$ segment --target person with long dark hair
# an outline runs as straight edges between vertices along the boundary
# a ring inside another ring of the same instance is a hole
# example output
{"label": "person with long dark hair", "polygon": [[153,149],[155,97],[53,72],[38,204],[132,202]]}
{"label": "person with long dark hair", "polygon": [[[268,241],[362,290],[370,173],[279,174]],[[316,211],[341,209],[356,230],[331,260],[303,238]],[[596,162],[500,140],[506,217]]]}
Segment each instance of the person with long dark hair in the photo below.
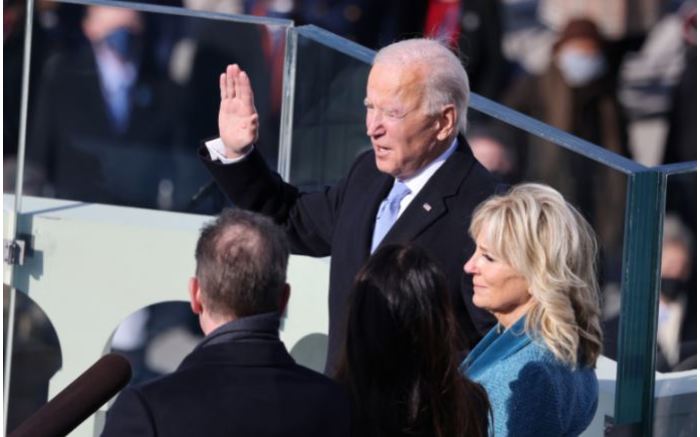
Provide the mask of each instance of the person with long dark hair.
{"label": "person with long dark hair", "polygon": [[489,404],[485,391],[479,385],[464,378],[459,371],[456,322],[450,306],[446,280],[442,272],[426,252],[417,246],[392,244],[381,247],[376,251],[357,275],[350,301],[345,348],[335,377],[349,389],[354,407],[353,436],[468,436],[479,437],[487,435]]}

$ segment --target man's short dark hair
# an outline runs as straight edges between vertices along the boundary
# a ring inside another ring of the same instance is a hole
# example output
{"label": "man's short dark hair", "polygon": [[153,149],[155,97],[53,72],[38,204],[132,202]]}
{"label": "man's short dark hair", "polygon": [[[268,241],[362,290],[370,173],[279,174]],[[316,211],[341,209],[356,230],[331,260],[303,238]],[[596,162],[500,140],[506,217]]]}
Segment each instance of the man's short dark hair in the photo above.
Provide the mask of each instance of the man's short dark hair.
{"label": "man's short dark hair", "polygon": [[223,211],[215,221],[204,226],[196,246],[196,275],[199,281],[204,303],[208,310],[216,315],[242,317],[278,310],[280,295],[286,282],[286,273],[290,249],[285,233],[267,217],[252,212],[239,209],[228,209]]}

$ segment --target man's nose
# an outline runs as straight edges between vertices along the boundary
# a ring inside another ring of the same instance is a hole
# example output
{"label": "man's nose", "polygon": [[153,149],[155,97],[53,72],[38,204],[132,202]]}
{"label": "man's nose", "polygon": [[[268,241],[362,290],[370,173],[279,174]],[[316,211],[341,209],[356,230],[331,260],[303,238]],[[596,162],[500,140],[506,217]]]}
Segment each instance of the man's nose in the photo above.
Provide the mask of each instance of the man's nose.
{"label": "man's nose", "polygon": [[381,134],[383,129],[383,119],[380,111],[374,111],[370,112],[368,111],[366,115],[366,121],[367,135],[371,137]]}

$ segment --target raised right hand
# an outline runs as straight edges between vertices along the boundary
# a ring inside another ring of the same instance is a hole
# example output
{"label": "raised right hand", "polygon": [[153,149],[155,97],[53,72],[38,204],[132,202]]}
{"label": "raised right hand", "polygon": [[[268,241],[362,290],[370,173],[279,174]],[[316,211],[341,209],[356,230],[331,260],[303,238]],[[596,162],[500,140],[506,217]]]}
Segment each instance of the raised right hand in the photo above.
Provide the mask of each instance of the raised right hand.
{"label": "raised right hand", "polygon": [[219,128],[219,135],[225,146],[227,158],[237,158],[244,155],[258,138],[258,115],[254,105],[253,91],[247,75],[237,64],[228,65],[225,72],[220,75],[220,82],[221,102],[218,120]]}

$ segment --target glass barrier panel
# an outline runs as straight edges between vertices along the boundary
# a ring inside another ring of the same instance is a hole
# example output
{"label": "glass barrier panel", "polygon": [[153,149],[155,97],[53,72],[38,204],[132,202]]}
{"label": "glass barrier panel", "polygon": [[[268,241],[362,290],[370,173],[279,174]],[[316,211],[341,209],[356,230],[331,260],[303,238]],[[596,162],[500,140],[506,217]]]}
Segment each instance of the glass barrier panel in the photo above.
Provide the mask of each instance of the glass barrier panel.
{"label": "glass barrier panel", "polygon": [[697,206],[696,190],[697,172],[688,172],[669,175],[667,181],[666,206],[661,243],[660,279],[656,347],[656,390],[654,426],[654,436],[679,435],[697,435],[697,393],[696,389],[697,373]]}
{"label": "glass barrier panel", "polygon": [[667,184],[666,209],[663,230],[661,252],[660,275],[660,295],[658,325],[657,371],[671,371],[677,368],[685,369],[696,368],[695,359],[697,352],[697,199],[697,172],[668,175]]}
{"label": "glass barrier panel", "polygon": [[25,194],[91,202],[188,212],[211,213],[218,211],[227,202],[216,189],[206,189],[211,179],[195,152],[202,140],[218,135],[219,76],[228,64],[237,63],[251,76],[261,127],[258,147],[272,165],[277,163],[282,75],[286,31],[291,21],[189,12],[184,9],[133,5],[133,9],[48,1],[41,3],[53,19],[50,26],[42,20],[35,20],[37,36],[32,47],[32,55],[25,188]]}
{"label": "glass barrier panel", "polygon": [[[44,312],[26,293],[20,291],[15,293],[14,337],[11,346],[11,365],[12,369],[11,378],[9,382],[9,398],[5,400],[8,406],[6,420],[6,431],[9,433],[45,404],[49,397],[49,382],[52,377],[62,366],[62,355],[58,337],[53,325]],[[11,291],[10,287],[3,286],[4,319],[3,332],[8,332],[7,327],[8,303]],[[7,347],[8,341],[3,343]]]}
{"label": "glass barrier panel", "polygon": [[290,179],[293,184],[303,188],[319,187],[325,185],[332,185],[345,175],[357,155],[372,147],[366,134],[364,119],[364,99],[369,63],[307,35],[302,31],[298,32],[296,77],[294,101]]}
{"label": "glass barrier panel", "polygon": [[601,251],[599,268],[602,284],[615,284],[619,289],[625,212],[627,177],[624,173],[520,129],[482,114],[476,116],[472,111],[467,132],[467,140],[476,158],[503,182],[509,185],[525,182],[536,182],[550,185],[563,194],[565,198],[579,209],[596,231]]}
{"label": "glass barrier panel", "polygon": [[109,352],[118,353],[128,359],[131,365],[132,373],[130,384],[138,384],[174,371],[184,358],[196,345],[203,337],[197,316],[192,311],[188,302],[179,302],[174,301],[155,304],[138,310],[126,317],[115,330],[108,347]]}

